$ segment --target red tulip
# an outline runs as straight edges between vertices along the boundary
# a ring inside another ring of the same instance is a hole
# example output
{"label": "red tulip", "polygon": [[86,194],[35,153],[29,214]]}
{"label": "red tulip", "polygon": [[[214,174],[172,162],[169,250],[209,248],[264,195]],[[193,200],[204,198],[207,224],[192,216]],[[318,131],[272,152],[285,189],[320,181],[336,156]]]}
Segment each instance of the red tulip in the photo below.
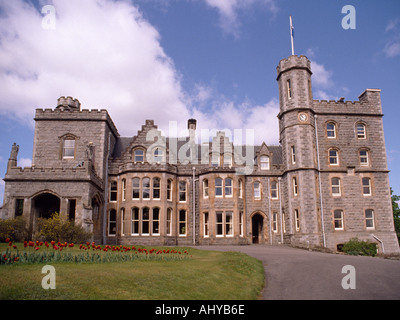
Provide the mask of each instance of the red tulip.
{"label": "red tulip", "polygon": [[26,248],[28,246],[28,242],[26,241],[24,241],[24,247]]}
{"label": "red tulip", "polygon": [[5,241],[6,243],[10,242],[10,238],[6,238]]}

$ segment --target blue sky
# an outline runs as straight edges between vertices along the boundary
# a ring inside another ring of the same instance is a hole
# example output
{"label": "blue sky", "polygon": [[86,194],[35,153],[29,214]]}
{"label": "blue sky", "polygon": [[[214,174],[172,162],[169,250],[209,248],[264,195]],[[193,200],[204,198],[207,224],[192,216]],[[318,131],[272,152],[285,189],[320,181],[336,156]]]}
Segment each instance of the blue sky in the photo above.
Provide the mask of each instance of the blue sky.
{"label": "blue sky", "polygon": [[[195,116],[200,128],[255,129],[256,143],[278,144],[278,124],[276,116],[279,110],[276,67],[280,60],[291,55],[289,24],[289,15],[293,16],[295,31],[295,54],[305,55],[312,61],[314,98],[355,100],[367,88],[381,88],[385,135],[391,186],[400,195],[400,144],[397,128],[399,116],[398,94],[400,67],[400,0],[331,1],[325,0],[116,0],[48,0],[44,1],[0,0],[0,176],[4,177],[12,144],[16,142],[20,147],[18,163],[22,167],[31,165],[34,125],[33,117],[36,108],[54,108],[59,96],[71,96],[79,99],[85,109],[108,109],[122,136],[134,136],[146,119],[153,119],[167,134],[169,121],[177,121],[179,128],[185,128],[187,119]],[[352,4],[356,10],[356,29],[342,29],[342,7]],[[52,5],[56,12],[54,29],[48,30],[41,25],[46,16],[40,12],[45,5]],[[0,204],[3,197],[4,183],[0,182]]]}

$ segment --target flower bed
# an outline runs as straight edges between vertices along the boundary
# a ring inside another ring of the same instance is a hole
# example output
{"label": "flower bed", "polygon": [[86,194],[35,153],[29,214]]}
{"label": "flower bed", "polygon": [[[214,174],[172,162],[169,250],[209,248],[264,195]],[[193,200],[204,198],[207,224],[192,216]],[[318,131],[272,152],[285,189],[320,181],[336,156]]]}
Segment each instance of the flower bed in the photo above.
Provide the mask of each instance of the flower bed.
{"label": "flower bed", "polygon": [[7,247],[6,251],[1,253],[0,260],[1,265],[7,264],[65,262],[84,263],[94,263],[117,262],[140,260],[163,261],[183,260],[192,257],[187,250],[182,251],[174,249],[137,248],[134,246],[123,246],[97,245],[93,242],[79,245],[79,252],[74,243],[58,242],[24,241],[22,251],[8,239],[6,239]]}

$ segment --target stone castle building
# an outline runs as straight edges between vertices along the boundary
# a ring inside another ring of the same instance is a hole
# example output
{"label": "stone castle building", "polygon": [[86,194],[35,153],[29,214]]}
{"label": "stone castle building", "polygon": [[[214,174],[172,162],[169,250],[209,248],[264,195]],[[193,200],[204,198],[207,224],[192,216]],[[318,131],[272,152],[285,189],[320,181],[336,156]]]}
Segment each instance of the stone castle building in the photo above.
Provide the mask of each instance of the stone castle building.
{"label": "stone castle building", "polygon": [[312,98],[311,65],[306,56],[292,56],[279,62],[277,69],[280,104],[279,122],[280,146],[235,146],[223,132],[218,132],[208,143],[196,143],[196,120],[190,119],[188,123],[189,135],[185,138],[163,137],[152,120],[147,120],[135,137],[121,137],[107,110],[84,110],[77,99],[61,97],[55,109],[36,110],[32,168],[17,168],[18,145],[13,145],[6,173],[4,203],[1,210],[2,218],[26,217],[33,231],[38,217],[48,217],[54,212],[60,212],[92,232],[94,241],[104,243],[167,245],[281,243],[305,247],[326,247],[335,251],[352,237],[376,242],[382,253],[400,252],[394,228],[382,117],[380,89],[367,89],[359,97],[359,101],[319,101]]}

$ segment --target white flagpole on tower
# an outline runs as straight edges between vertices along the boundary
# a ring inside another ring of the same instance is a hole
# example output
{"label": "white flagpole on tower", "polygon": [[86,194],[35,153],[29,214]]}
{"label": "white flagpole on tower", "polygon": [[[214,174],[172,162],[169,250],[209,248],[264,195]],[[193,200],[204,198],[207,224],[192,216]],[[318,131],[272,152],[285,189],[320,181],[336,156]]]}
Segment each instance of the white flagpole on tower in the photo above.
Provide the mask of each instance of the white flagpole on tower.
{"label": "white flagpole on tower", "polygon": [[290,27],[291,41],[292,55],[294,55],[294,29],[292,20],[292,16],[290,14]]}

